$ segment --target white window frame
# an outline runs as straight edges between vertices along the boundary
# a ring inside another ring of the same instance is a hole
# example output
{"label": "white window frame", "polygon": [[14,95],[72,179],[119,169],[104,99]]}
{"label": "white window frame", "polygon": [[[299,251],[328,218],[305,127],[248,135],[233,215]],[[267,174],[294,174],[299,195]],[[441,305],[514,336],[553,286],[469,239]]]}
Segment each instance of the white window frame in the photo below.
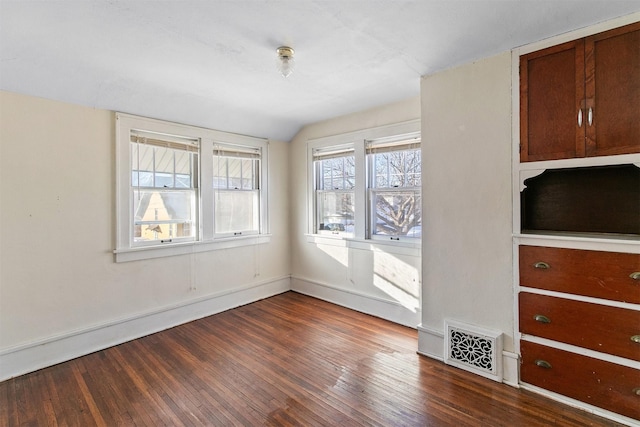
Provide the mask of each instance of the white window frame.
{"label": "white window frame", "polygon": [[[373,158],[375,149],[377,147],[385,146],[389,152],[402,151],[402,149],[412,149],[408,147],[413,146],[413,149],[420,149],[421,143],[419,133],[412,133],[412,134],[366,141],[366,151],[367,183],[368,233],[368,237],[375,240],[412,241],[417,241],[421,239],[421,235],[417,237],[409,235],[401,235],[395,234],[391,235],[375,234],[376,212],[375,199],[377,192],[394,193],[413,192],[418,194],[419,201],[421,198],[421,186],[377,187],[376,182],[375,166]],[[392,146],[397,145],[400,150],[394,150]]]}
{"label": "white window frame", "polygon": [[[269,159],[268,140],[264,139],[202,128],[120,113],[115,113],[116,143],[116,246],[114,252],[116,262],[122,262],[178,255],[266,243],[270,242],[268,210],[268,171]],[[198,181],[197,212],[198,224],[196,225],[195,238],[191,241],[168,241],[164,243],[142,246],[133,243],[133,202],[130,196],[132,181],[132,164],[130,144],[131,132],[136,130],[166,135],[172,135],[199,141],[200,149],[198,156],[199,162],[199,176],[193,178]],[[228,146],[249,147],[260,151],[260,171],[259,234],[244,234],[215,236],[214,229],[213,149],[216,144]]]}
{"label": "white window frame", "polygon": [[[251,172],[251,189],[245,189],[241,183],[240,188],[236,187],[231,188],[229,182],[228,169],[227,172],[227,184],[226,188],[218,187],[214,186],[214,238],[234,237],[241,236],[260,234],[261,224],[260,214],[261,212],[260,200],[262,199],[261,192],[262,185],[260,173],[262,169],[262,154],[260,148],[249,146],[232,145],[220,143],[215,143],[213,157],[219,156],[225,159],[227,169],[229,159],[236,158],[252,161]],[[250,229],[236,229],[225,232],[216,230],[216,225],[215,214],[219,206],[218,195],[223,192],[250,192],[258,195],[257,217],[257,227]],[[241,165],[241,180],[245,179],[244,171]],[[217,176],[214,170],[211,178]]]}
{"label": "white window frame", "polygon": [[[370,231],[370,213],[368,193],[369,189],[367,173],[366,145],[368,141],[374,141],[386,138],[405,138],[420,137],[420,119],[403,122],[348,133],[307,140],[307,240],[313,243],[376,250],[381,249],[411,255],[419,255],[422,240],[418,238],[408,238],[400,240],[386,240],[372,239]],[[323,234],[317,232],[316,195],[316,175],[314,165],[314,152],[321,150],[326,150],[332,147],[348,147],[353,146],[356,166],[354,196],[355,224],[353,236],[349,236],[338,234]]]}
{"label": "white window frame", "polygon": [[355,157],[355,153],[353,148],[353,144],[331,147],[316,147],[313,152],[314,184],[314,212],[315,212],[313,229],[316,234],[321,234],[346,237],[354,237],[354,230],[340,230],[336,229],[332,230],[322,229],[321,216],[318,208],[319,202],[319,197],[323,194],[353,194],[355,199],[355,186],[352,188],[325,188],[323,184],[321,175],[318,169],[318,161],[327,160],[334,158]]}

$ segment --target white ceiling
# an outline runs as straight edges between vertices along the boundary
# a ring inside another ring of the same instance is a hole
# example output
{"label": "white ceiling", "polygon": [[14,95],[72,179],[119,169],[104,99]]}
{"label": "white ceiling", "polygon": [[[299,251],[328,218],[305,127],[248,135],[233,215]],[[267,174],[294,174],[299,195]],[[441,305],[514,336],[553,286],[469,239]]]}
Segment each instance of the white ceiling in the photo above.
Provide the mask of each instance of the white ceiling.
{"label": "white ceiling", "polygon": [[[289,141],[303,125],[419,95],[419,81],[421,76],[625,14],[640,11],[640,0],[430,0],[414,1],[392,0],[177,0],[173,1],[113,0],[0,1],[0,88],[8,91],[201,126],[220,130]],[[275,72],[276,47],[288,44],[296,50],[296,70],[287,80]]]}

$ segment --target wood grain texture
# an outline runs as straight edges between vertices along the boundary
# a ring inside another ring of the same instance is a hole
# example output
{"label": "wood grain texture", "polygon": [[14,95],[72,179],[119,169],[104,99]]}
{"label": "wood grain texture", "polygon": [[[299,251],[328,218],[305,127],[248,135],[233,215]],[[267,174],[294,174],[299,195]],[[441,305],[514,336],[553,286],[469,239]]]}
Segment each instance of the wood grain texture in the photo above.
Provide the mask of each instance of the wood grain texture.
{"label": "wood grain texture", "polygon": [[[640,304],[640,286],[638,281],[630,277],[631,273],[640,271],[640,254],[582,250],[521,245],[519,249],[519,272],[520,286],[537,288],[566,293]],[[540,269],[533,266],[540,261],[545,262],[549,265],[549,269]]]}
{"label": "wood grain texture", "polygon": [[[640,335],[640,311],[620,308],[524,292],[520,292],[519,297],[519,328],[523,333],[566,343],[600,352],[640,361],[640,343],[634,342],[631,337]],[[535,320],[536,315],[545,316],[550,322],[546,323]]]}
{"label": "wood grain texture", "polygon": [[[526,341],[521,341],[521,348],[522,357],[521,378],[523,382],[529,383],[596,406],[610,410],[640,421],[640,398],[634,390],[640,385],[640,371],[632,368],[549,347]],[[548,363],[547,367],[539,366],[536,362],[542,360]]]}
{"label": "wood grain texture", "polygon": [[614,426],[618,424],[530,393],[471,374],[417,354],[417,331],[293,292],[283,294],[212,316],[0,383],[0,426],[155,426],[159,425],[212,426],[504,426]]}
{"label": "wood grain texture", "polygon": [[588,37],[585,42],[586,97],[586,108],[591,107],[593,112],[593,123],[586,126],[587,156],[599,156],[640,152],[640,22],[622,27]]}
{"label": "wood grain texture", "polygon": [[520,157],[522,162],[580,157],[584,157],[585,137],[584,125],[578,126],[578,112],[582,106],[584,98],[584,40],[577,40],[522,56],[520,60],[520,102],[521,150]]}
{"label": "wood grain texture", "polygon": [[521,194],[521,218],[523,231],[543,232],[561,232],[595,234],[606,233],[628,237],[640,237],[640,168],[632,164],[562,169],[548,169],[540,175],[524,180],[525,188]]}

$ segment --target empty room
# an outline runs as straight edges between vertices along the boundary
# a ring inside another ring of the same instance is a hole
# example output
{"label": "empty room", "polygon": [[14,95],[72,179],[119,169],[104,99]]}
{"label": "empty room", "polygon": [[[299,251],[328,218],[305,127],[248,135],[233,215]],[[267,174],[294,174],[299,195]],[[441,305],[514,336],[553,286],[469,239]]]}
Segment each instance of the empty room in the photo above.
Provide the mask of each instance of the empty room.
{"label": "empty room", "polygon": [[0,426],[262,426],[640,426],[640,1],[636,0],[83,0],[0,0]]}

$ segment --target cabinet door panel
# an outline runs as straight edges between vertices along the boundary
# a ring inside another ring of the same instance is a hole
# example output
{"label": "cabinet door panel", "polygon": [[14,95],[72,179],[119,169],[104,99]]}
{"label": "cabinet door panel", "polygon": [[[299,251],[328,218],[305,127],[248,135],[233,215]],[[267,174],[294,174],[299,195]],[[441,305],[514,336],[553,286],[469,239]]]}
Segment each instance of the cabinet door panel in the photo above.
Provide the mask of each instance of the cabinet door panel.
{"label": "cabinet door panel", "polygon": [[631,337],[640,337],[640,311],[626,309],[523,292],[519,296],[519,319],[520,331],[523,333],[566,343],[600,352],[640,361],[640,343],[634,341]]}
{"label": "cabinet door panel", "polygon": [[584,40],[578,40],[522,56],[520,62],[521,161],[532,161],[579,157],[584,156],[584,120],[581,127],[578,126],[578,114],[584,99]]}
{"label": "cabinet door panel", "polygon": [[587,111],[590,106],[593,110],[593,125],[586,124],[587,147],[585,152],[589,156],[614,155],[640,152],[640,23],[634,24],[588,37],[585,42],[586,100]]}
{"label": "cabinet door panel", "polygon": [[640,407],[638,403],[639,397],[635,391],[640,385],[640,371],[624,366],[529,342],[521,341],[522,362],[520,372],[522,382],[529,383],[614,412],[636,419],[640,419]]}

